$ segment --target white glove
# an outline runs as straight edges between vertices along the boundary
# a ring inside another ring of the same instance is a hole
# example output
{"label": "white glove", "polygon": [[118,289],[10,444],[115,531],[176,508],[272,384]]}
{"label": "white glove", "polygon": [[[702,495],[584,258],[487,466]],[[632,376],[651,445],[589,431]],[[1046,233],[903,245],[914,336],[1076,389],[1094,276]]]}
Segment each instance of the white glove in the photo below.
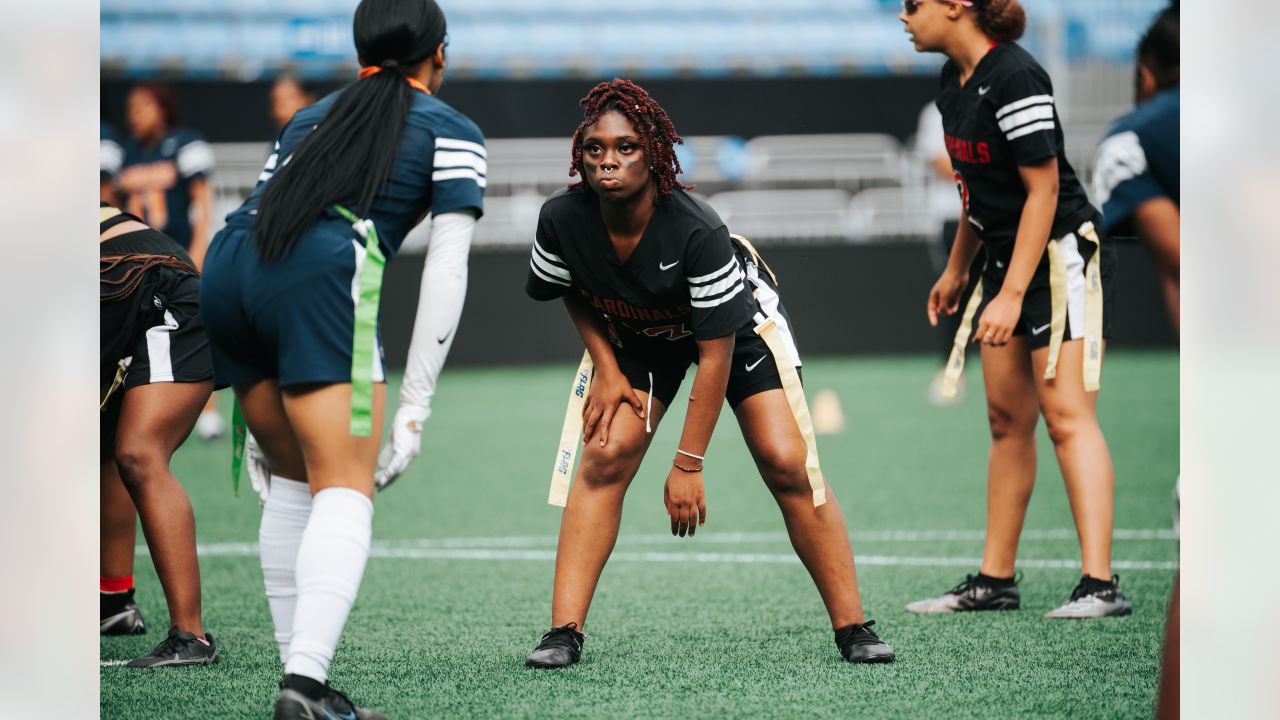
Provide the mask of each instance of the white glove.
{"label": "white glove", "polygon": [[422,428],[431,413],[430,408],[410,405],[401,405],[396,412],[392,425],[389,441],[380,451],[375,481],[377,490],[383,490],[395,481],[407,468],[410,463],[420,453]]}
{"label": "white glove", "polygon": [[270,490],[270,479],[271,473],[264,454],[254,436],[246,430],[246,438],[243,462],[243,467],[247,470],[252,488],[258,493],[260,500],[260,506],[265,506]]}

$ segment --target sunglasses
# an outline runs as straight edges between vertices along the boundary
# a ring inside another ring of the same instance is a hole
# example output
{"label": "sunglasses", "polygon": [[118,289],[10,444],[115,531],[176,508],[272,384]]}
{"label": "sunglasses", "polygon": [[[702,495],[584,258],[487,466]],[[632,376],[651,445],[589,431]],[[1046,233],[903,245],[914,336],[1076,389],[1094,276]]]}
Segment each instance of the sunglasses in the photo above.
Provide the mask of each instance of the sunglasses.
{"label": "sunglasses", "polygon": [[[928,0],[903,0],[903,6],[905,14],[909,16],[914,15],[921,5]],[[972,0],[941,0],[944,2],[961,5],[965,7],[973,7],[974,4]]]}

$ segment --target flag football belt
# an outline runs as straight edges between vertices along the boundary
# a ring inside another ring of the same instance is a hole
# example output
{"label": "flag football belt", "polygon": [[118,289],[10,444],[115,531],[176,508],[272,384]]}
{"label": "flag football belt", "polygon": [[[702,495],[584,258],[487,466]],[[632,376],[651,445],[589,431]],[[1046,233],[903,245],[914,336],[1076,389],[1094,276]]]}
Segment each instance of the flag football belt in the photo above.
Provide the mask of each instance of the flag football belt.
{"label": "flag football belt", "polygon": [[[1084,329],[1085,353],[1083,363],[1083,383],[1086,393],[1099,390],[1102,357],[1103,295],[1100,267],[1101,246],[1093,222],[1086,222],[1075,234],[1094,244],[1094,251],[1085,268]],[[1058,362],[1067,327],[1069,293],[1068,262],[1064,256],[1060,239],[1050,240],[1047,249],[1050,267],[1051,314],[1049,352],[1043,379],[1050,380],[1056,379]],[[941,394],[949,398],[955,397],[965,362],[965,350],[973,330],[973,322],[983,298],[983,283],[980,276],[964,312],[945,371]]]}
{"label": "flag football belt", "polygon": [[[354,320],[351,369],[351,413],[349,425],[351,436],[368,437],[372,434],[373,368],[380,298],[386,259],[381,249],[376,228],[371,220],[361,218],[339,203],[331,207],[350,223],[361,240],[365,251],[363,258],[358,258],[356,268],[358,292],[354,300]],[[232,472],[233,489],[237,494],[247,433],[240,407],[237,401],[233,409],[232,430],[233,449]]]}

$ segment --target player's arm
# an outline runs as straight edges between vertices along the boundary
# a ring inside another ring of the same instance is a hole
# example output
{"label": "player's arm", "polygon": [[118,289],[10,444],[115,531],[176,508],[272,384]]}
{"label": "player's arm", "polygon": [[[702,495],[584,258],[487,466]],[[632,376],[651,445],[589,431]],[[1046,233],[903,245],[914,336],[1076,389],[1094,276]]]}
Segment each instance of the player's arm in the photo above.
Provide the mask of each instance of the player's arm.
{"label": "player's arm", "polygon": [[603,447],[607,444],[612,421],[617,409],[624,402],[630,405],[639,417],[645,418],[645,409],[617,362],[610,344],[604,319],[577,293],[570,292],[563,296],[563,302],[592,360],[595,372],[583,409],[583,436],[585,442],[591,442],[598,433],[598,444]]}
{"label": "player's arm", "polygon": [[1177,282],[1180,275],[1180,209],[1168,196],[1160,196],[1139,204],[1132,217],[1135,232],[1143,243],[1148,247],[1164,274]]}
{"label": "player's arm", "polygon": [[664,501],[670,518],[672,533],[679,536],[694,535],[697,527],[705,523],[706,506],[701,457],[705,454],[725,399],[735,341],[735,336],[731,334],[723,337],[697,341],[699,358],[683,429],[664,489]]}
{"label": "player's arm", "polygon": [[197,269],[202,267],[204,257],[206,253],[209,241],[209,225],[212,212],[212,189],[207,176],[199,176],[191,180],[189,184],[190,203],[192,216],[191,220],[192,230],[191,241],[188,251]]}
{"label": "player's arm", "polygon": [[968,219],[967,209],[962,211],[956,235],[946,267],[930,291],[927,307],[927,316],[932,326],[937,327],[938,315],[952,315],[957,311],[959,300],[968,282],[969,269],[981,246],[981,242]]}
{"label": "player's arm", "polygon": [[974,341],[997,346],[1007,344],[1021,315],[1024,296],[1048,243],[1059,197],[1059,172],[1056,156],[1038,163],[1019,166],[1019,172],[1027,194],[1020,219],[1011,260],[1001,289],[984,311],[974,335]]}

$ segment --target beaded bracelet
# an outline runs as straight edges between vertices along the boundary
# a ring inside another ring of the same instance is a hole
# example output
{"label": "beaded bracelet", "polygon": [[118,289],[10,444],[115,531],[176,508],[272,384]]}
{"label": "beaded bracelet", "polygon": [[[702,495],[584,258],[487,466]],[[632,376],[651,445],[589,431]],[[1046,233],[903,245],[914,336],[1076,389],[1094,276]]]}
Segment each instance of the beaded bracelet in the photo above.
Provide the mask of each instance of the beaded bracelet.
{"label": "beaded bracelet", "polygon": [[684,472],[689,473],[693,473],[702,472],[703,468],[701,464],[696,468],[683,466],[677,461],[673,460],[672,466]]}

